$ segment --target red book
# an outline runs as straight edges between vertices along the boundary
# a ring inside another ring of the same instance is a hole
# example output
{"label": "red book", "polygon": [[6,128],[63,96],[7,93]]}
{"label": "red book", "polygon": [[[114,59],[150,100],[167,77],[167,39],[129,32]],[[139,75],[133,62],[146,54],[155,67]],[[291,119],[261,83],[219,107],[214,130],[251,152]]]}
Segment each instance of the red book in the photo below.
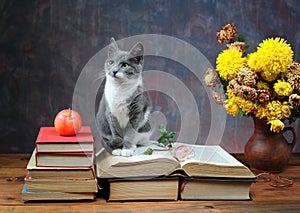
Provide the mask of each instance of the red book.
{"label": "red book", "polygon": [[36,152],[39,153],[76,153],[89,153],[94,152],[94,139],[91,130],[90,126],[83,126],[80,130],[76,135],[72,136],[63,136],[59,135],[54,127],[41,127],[36,140]]}
{"label": "red book", "polygon": [[77,134],[73,136],[63,136],[59,135],[54,127],[41,127],[36,140],[36,166],[41,167],[71,167],[75,168],[82,167],[92,167],[94,163],[94,139],[92,135],[91,128],[88,126],[83,126]]}

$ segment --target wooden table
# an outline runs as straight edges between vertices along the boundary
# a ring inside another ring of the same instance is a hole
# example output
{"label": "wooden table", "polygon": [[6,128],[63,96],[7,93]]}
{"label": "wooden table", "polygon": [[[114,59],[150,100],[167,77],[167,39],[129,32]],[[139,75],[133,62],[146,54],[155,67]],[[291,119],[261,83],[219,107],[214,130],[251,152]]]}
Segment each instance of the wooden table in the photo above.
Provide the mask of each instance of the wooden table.
{"label": "wooden table", "polygon": [[[26,174],[26,166],[30,156],[29,154],[0,154],[0,182],[0,212],[79,212],[202,212],[267,212],[300,212],[300,154],[294,154],[290,160],[289,166],[280,175],[287,178],[292,179],[294,183],[291,187],[277,188],[270,186],[268,182],[259,182],[252,184],[251,191],[252,201],[185,201],[163,202],[126,202],[122,203],[114,202],[107,202],[99,197],[95,201],[85,202],[33,202],[23,203],[21,193],[23,185],[23,179]],[[235,155],[240,161],[244,162],[243,155]]]}

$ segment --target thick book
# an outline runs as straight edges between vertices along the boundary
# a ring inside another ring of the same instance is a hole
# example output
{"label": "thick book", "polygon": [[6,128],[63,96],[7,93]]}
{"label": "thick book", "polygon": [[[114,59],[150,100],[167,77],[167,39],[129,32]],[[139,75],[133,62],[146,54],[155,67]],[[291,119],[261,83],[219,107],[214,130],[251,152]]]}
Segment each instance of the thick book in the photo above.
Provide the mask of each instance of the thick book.
{"label": "thick book", "polygon": [[98,188],[97,179],[63,179],[59,180],[51,179],[35,179],[31,178],[30,174],[27,174],[27,175],[24,180],[27,190],[36,190],[47,191],[68,192],[81,192],[85,193],[90,192],[97,192]]}
{"label": "thick book", "polygon": [[93,192],[65,192],[55,191],[35,190],[28,190],[26,186],[26,184],[24,184],[22,192],[22,199],[24,202],[29,201],[63,201],[90,200],[94,200],[95,198],[95,193]]}
{"label": "thick book", "polygon": [[82,126],[82,127],[79,132],[75,135],[71,136],[62,136],[58,134],[55,128],[56,127],[41,127],[38,134],[36,141],[36,149],[38,153],[45,152],[49,153],[50,152],[56,152],[54,153],[61,152],[93,152],[94,150],[94,139],[91,130],[92,129],[88,126]]}
{"label": "thick book", "polygon": [[[123,178],[109,179],[107,180],[108,190],[107,201],[170,201],[178,199],[179,183],[178,177],[161,177],[157,178],[141,178],[121,179]],[[99,179],[99,183],[101,186],[102,179]]]}
{"label": "thick book", "polygon": [[26,168],[30,174],[31,178],[36,179],[88,179],[94,179],[96,175],[95,174],[95,169],[94,165],[91,167],[76,167],[78,168],[70,167],[48,167],[36,166],[36,149],[34,149],[29,160]]}
{"label": "thick book", "polygon": [[154,151],[151,155],[142,154],[150,147],[156,150],[159,148],[156,144],[152,144],[149,146],[142,146],[137,148],[135,155],[129,157],[115,156],[111,155],[103,149],[96,154],[96,169],[97,177],[101,178],[130,177],[145,177],[149,176],[153,177],[157,176],[167,176],[177,171],[184,171],[188,176],[203,177],[251,178],[255,178],[255,176],[248,167],[244,165],[219,146],[213,145],[194,145],[179,143],[174,143],[174,148],[184,145],[190,147],[194,152],[194,156],[186,160],[181,162],[176,159],[170,151]]}
{"label": "thick book", "polygon": [[252,178],[245,179],[247,178],[188,178],[183,178],[179,194],[180,199],[185,200],[251,200],[250,193],[250,187],[252,183],[256,180]]}
{"label": "thick book", "polygon": [[85,168],[83,167],[91,168],[94,164],[94,152],[88,152],[80,153],[74,152],[76,153],[66,152],[56,152],[58,153],[53,152],[49,152],[49,153],[45,152],[39,153],[37,151],[36,156],[36,166],[39,167],[59,167],[80,168]]}

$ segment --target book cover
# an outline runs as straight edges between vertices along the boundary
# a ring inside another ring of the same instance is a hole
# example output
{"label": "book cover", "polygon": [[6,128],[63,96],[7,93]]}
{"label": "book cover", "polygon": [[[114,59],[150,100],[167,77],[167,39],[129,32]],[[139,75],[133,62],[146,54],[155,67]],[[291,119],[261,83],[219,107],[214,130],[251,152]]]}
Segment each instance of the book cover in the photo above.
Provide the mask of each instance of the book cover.
{"label": "book cover", "polygon": [[62,136],[58,134],[55,128],[56,127],[41,127],[38,134],[36,141],[36,149],[38,153],[43,152],[86,152],[90,151],[90,152],[94,150],[94,139],[91,130],[92,129],[88,126],[82,126],[82,127],[79,132],[75,135],[71,136]]}

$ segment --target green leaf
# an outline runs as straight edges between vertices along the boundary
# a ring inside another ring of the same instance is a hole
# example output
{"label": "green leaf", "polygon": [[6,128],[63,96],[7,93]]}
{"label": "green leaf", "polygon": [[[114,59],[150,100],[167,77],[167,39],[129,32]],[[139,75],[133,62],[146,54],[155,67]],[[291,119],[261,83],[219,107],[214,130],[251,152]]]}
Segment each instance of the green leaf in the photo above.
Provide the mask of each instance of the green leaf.
{"label": "green leaf", "polygon": [[237,37],[237,41],[240,42],[245,42],[245,36],[244,35],[240,35]]}
{"label": "green leaf", "polygon": [[175,132],[169,132],[168,134],[168,138],[173,138],[173,136],[177,133]]}
{"label": "green leaf", "polygon": [[166,126],[161,124],[161,125],[158,126],[159,132],[164,135],[165,134],[167,134],[167,130]]}
{"label": "green leaf", "polygon": [[168,141],[166,137],[165,136],[161,136],[158,140],[159,143],[166,143]]}
{"label": "green leaf", "polygon": [[148,148],[144,153],[143,151],[143,154],[148,155],[152,155],[153,151],[153,149],[152,148]]}
{"label": "green leaf", "polygon": [[166,127],[166,126],[161,124],[161,125],[158,126],[158,128],[160,132],[162,135],[157,141],[160,143],[164,143],[162,144],[168,143],[169,146],[171,143],[175,143],[174,142],[173,138],[176,133],[177,132],[168,132],[167,128]]}

